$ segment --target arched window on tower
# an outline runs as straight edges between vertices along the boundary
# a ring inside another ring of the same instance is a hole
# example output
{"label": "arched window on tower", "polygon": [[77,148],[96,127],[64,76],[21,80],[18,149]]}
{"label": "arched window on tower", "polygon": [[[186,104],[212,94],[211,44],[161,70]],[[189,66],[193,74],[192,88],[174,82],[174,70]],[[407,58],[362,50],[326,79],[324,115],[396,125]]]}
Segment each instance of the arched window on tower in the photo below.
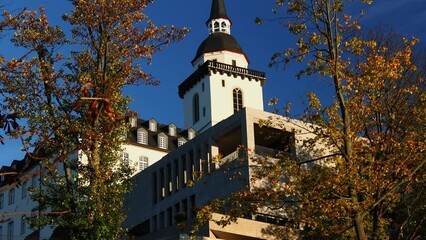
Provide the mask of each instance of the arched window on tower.
{"label": "arched window on tower", "polygon": [[219,30],[219,22],[214,22],[214,31],[212,32],[218,32]]}
{"label": "arched window on tower", "polygon": [[226,32],[226,28],[227,26],[225,22],[222,22],[221,24],[221,28],[222,32]]}
{"label": "arched window on tower", "polygon": [[199,97],[197,93],[195,96],[194,94],[193,101],[193,122],[194,124],[199,121]]}
{"label": "arched window on tower", "polygon": [[233,103],[234,113],[238,112],[239,110],[243,108],[243,104],[242,93],[240,89],[239,88],[235,88],[234,90],[233,88]]}

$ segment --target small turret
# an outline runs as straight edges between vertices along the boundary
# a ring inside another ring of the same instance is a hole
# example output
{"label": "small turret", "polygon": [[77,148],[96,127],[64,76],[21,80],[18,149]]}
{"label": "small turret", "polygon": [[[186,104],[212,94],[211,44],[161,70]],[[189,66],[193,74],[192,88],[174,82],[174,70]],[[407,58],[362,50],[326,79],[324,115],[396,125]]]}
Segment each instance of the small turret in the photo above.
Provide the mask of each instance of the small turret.
{"label": "small turret", "polygon": [[214,55],[220,54],[224,51],[234,54],[239,54],[243,60],[236,63],[242,67],[247,67],[249,62],[244,52],[241,47],[237,41],[231,34],[231,27],[232,23],[226,12],[224,0],[213,0],[212,2],[210,16],[206,23],[209,31],[209,35],[200,45],[192,62],[193,66],[197,67],[208,60],[217,60],[227,64],[226,60],[220,60],[221,56],[217,57]]}

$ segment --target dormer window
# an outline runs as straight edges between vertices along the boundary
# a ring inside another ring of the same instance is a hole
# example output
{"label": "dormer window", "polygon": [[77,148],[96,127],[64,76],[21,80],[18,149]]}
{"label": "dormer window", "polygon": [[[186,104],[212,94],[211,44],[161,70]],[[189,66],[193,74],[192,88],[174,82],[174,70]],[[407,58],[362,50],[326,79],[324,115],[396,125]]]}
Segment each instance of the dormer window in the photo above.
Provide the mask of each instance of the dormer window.
{"label": "dormer window", "polygon": [[138,118],[137,117],[137,113],[133,112],[132,112],[128,115],[130,115],[129,118],[130,127],[132,128],[137,127],[137,122]]}
{"label": "dormer window", "polygon": [[169,127],[169,135],[172,136],[176,136],[176,126],[174,124],[170,124]]}
{"label": "dormer window", "polygon": [[178,147],[179,147],[185,144],[186,143],[186,139],[182,137],[178,139]]}
{"label": "dormer window", "polygon": [[148,134],[146,130],[142,128],[139,128],[137,131],[137,143],[144,144],[148,144]]}
{"label": "dormer window", "polygon": [[162,149],[168,149],[168,139],[166,135],[164,133],[160,133],[158,136],[158,147]]}
{"label": "dormer window", "polygon": [[157,131],[157,123],[154,119],[150,119],[149,122],[149,130],[155,132]]}
{"label": "dormer window", "polygon": [[191,128],[189,129],[188,130],[188,139],[190,140],[194,138],[195,136],[195,131]]}

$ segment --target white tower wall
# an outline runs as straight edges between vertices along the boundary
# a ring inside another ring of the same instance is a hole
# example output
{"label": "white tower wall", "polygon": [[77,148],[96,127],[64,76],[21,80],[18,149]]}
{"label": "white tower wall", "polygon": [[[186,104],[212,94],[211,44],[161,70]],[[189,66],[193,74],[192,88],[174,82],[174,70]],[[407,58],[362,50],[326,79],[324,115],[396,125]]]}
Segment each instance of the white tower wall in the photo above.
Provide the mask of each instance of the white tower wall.
{"label": "white tower wall", "polygon": [[[184,127],[187,128],[193,127],[196,131],[201,132],[221,121],[234,114],[233,97],[233,90],[237,88],[242,91],[243,107],[247,107],[263,111],[263,98],[262,85],[261,81],[252,79],[251,80],[246,77],[244,79],[240,76],[235,76],[225,73],[221,74],[217,72],[203,78],[188,91],[184,97]],[[193,99],[197,93],[199,97],[199,121],[194,124],[193,113]]]}
{"label": "white tower wall", "polygon": [[234,61],[236,66],[244,68],[248,68],[248,62],[244,55],[238,53],[234,53],[229,51],[219,51],[215,52],[205,53],[193,63],[194,69],[196,69],[200,66],[205,62],[209,60],[212,61],[216,61],[227,64],[232,65],[234,64],[233,60]]}

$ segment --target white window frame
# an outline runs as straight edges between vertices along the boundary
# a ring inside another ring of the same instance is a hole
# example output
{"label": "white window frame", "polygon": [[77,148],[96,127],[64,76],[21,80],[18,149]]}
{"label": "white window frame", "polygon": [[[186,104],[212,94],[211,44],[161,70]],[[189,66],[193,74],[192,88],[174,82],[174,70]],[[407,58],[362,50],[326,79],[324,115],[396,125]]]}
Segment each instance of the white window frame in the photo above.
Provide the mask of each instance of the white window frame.
{"label": "white window frame", "polygon": [[182,137],[178,139],[178,147],[179,147],[183,145],[187,142],[184,138],[183,139]]}
{"label": "white window frame", "polygon": [[8,223],[7,236],[7,240],[12,240],[14,237],[14,223],[15,222],[11,221]]}
{"label": "white window frame", "polygon": [[141,144],[145,144],[144,145],[148,144],[148,134],[146,130],[142,128],[139,128],[137,131],[137,142]]}
{"label": "white window frame", "polygon": [[14,204],[15,202],[15,188],[13,188],[9,190],[9,192],[8,205]]}
{"label": "white window frame", "polygon": [[26,198],[28,194],[28,182],[26,181],[22,183],[21,198],[22,199]]}
{"label": "white window frame", "polygon": [[128,165],[130,164],[129,159],[129,154],[125,152],[121,152],[120,154],[120,158],[121,162],[127,165]]}
{"label": "white window frame", "polygon": [[155,132],[157,131],[157,123],[154,119],[150,119],[152,120],[149,120],[149,130]]}
{"label": "white window frame", "polygon": [[234,88],[233,91],[233,104],[234,114],[243,108],[243,94],[240,88]]}
{"label": "white window frame", "polygon": [[167,136],[163,133],[164,134],[159,134],[158,137],[158,147],[162,149],[168,149],[168,140]]}
{"label": "white window frame", "polygon": [[138,169],[139,167],[139,171],[142,171],[146,169],[149,165],[149,161],[148,157],[144,156],[140,156],[139,158],[139,162],[138,165],[139,163]]}
{"label": "white window frame", "polygon": [[176,136],[176,126],[173,124],[169,124],[169,135],[172,136]]}

